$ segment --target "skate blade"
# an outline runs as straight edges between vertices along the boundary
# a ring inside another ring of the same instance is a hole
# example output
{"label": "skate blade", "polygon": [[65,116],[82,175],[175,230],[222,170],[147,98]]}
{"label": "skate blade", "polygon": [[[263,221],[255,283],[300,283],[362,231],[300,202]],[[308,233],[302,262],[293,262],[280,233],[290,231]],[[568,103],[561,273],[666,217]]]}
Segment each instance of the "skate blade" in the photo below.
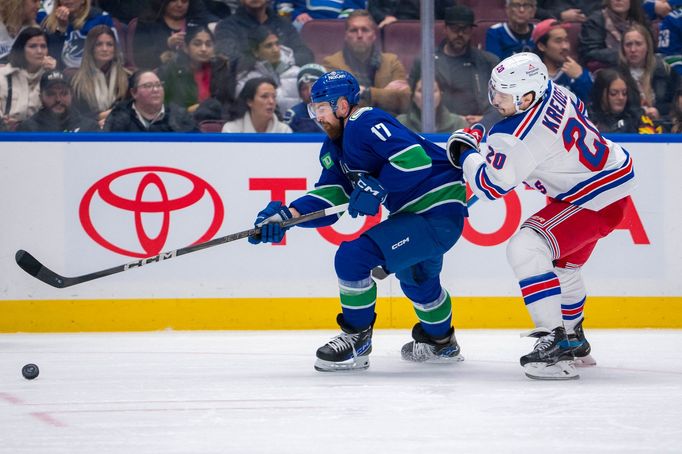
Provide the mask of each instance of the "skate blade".
{"label": "skate blade", "polygon": [[335,362],[323,360],[318,358],[314,366],[315,370],[322,372],[341,372],[361,370],[366,370],[369,366],[369,358],[366,356],[361,356],[341,362]]}
{"label": "skate blade", "polygon": [[409,362],[421,363],[434,364],[451,364],[461,362],[465,360],[463,355],[459,354],[459,355],[452,357],[432,357],[423,359],[421,358],[415,358],[411,356],[401,355],[402,359]]}
{"label": "skate blade", "polygon": [[590,354],[587,355],[583,357],[576,357],[574,361],[575,368],[576,367],[592,367],[597,365],[596,361]]}
{"label": "skate blade", "polygon": [[570,380],[579,379],[579,375],[572,361],[560,361],[552,365],[548,365],[545,363],[529,363],[524,366],[525,375],[529,378],[539,380]]}

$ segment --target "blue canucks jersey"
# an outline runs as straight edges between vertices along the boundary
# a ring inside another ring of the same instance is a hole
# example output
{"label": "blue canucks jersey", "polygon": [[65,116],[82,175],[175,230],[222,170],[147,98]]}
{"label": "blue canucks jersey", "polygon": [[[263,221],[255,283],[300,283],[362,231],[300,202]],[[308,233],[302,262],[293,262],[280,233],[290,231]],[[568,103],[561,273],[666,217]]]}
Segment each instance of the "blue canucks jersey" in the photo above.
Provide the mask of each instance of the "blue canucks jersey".
{"label": "blue canucks jersey", "polygon": [[678,74],[682,74],[682,9],[677,9],[668,14],[659,24],[658,47],[657,51],[663,55],[665,60]]}
{"label": "blue canucks jersey", "polygon": [[535,46],[530,38],[534,25],[530,23],[530,30],[525,38],[520,38],[512,32],[507,23],[497,23],[488,29],[486,33],[485,50],[498,56],[502,60],[516,53],[525,52],[532,52]]}
{"label": "blue canucks jersey", "polygon": [[[320,178],[313,189],[290,205],[302,213],[307,213],[348,202],[357,175],[365,173],[379,180],[388,193],[384,206],[391,214],[402,213],[435,213],[467,215],[466,190],[461,171],[451,166],[443,149],[406,128],[391,115],[379,109],[369,107],[356,110],[345,125],[342,141],[326,139],[320,151],[320,162],[323,168]],[[311,228],[331,224],[339,218],[335,215],[304,225]]]}

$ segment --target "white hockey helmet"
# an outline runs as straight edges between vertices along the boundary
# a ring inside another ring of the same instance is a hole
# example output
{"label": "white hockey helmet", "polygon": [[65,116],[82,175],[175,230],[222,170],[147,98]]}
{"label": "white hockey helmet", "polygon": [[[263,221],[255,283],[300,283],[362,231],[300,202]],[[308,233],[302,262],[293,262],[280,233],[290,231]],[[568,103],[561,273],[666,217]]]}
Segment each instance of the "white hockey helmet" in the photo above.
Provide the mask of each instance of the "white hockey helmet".
{"label": "white hockey helmet", "polygon": [[505,59],[492,69],[489,85],[489,102],[493,105],[493,100],[496,92],[511,95],[517,112],[521,112],[520,107],[522,103],[522,97],[532,91],[535,95],[535,100],[533,104],[542,99],[547,89],[548,83],[548,71],[545,65],[536,54],[527,52],[515,54]]}

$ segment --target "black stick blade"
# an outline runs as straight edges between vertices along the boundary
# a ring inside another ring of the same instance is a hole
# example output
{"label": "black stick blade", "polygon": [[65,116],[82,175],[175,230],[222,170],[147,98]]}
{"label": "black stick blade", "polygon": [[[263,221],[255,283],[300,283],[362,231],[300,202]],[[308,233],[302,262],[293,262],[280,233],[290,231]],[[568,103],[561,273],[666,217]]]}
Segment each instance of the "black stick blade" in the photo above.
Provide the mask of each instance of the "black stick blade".
{"label": "black stick blade", "polygon": [[15,259],[19,267],[21,268],[30,275],[56,288],[61,288],[65,287],[65,278],[55,273],[41,264],[38,260],[25,250],[18,250],[15,255]]}

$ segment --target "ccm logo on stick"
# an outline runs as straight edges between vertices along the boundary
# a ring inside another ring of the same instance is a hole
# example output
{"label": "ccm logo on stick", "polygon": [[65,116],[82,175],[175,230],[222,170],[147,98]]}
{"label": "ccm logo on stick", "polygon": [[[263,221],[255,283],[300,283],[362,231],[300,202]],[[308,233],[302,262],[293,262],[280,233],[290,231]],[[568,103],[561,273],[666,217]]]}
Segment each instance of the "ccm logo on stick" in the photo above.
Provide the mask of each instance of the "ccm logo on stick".
{"label": "ccm logo on stick", "polygon": [[130,263],[124,265],[124,271],[131,268],[140,267],[150,263],[158,262],[175,257],[178,250],[168,252],[164,253],[151,257],[134,262]]}
{"label": "ccm logo on stick", "polygon": [[390,249],[395,250],[402,246],[410,241],[410,239],[411,238],[407,237],[392,245]]}

